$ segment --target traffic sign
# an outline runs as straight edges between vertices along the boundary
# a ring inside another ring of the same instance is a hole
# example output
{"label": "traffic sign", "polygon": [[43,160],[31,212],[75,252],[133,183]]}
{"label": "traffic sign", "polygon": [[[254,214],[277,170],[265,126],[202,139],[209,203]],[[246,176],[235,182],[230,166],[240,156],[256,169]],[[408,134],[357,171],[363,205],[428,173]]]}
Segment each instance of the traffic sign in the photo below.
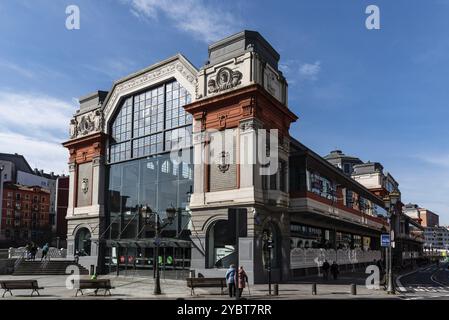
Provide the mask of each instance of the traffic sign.
{"label": "traffic sign", "polygon": [[381,234],[381,246],[384,247],[388,247],[390,244],[390,235],[388,234]]}

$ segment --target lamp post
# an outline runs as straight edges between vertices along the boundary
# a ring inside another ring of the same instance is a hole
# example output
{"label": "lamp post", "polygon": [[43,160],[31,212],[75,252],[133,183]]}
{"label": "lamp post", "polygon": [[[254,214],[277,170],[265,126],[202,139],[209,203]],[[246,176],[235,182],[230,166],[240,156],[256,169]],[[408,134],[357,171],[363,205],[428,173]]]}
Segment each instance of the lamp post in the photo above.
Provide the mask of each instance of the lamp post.
{"label": "lamp post", "polygon": [[387,265],[388,273],[388,277],[387,294],[395,294],[395,291],[393,283],[392,274],[392,238],[394,241],[395,219],[396,206],[400,198],[400,194],[398,190],[394,189],[396,190],[393,191],[383,199],[386,208],[388,212],[388,215],[390,227],[390,242],[388,248],[388,261]]}
{"label": "lamp post", "polygon": [[166,210],[167,217],[161,220],[158,212],[153,212],[150,207],[144,205],[141,209],[141,214],[144,220],[145,224],[152,226],[155,232],[155,237],[154,241],[155,245],[155,251],[156,261],[154,261],[155,274],[155,278],[154,295],[161,295],[160,279],[159,264],[159,257],[160,237],[161,231],[167,226],[173,223],[177,211],[174,207],[168,208]]}
{"label": "lamp post", "polygon": [[271,257],[273,246],[273,241],[270,235],[266,232],[264,232],[263,237],[264,244],[265,248],[265,267],[267,271],[268,279],[268,288],[269,294],[271,297],[271,271],[272,267],[271,262]]}

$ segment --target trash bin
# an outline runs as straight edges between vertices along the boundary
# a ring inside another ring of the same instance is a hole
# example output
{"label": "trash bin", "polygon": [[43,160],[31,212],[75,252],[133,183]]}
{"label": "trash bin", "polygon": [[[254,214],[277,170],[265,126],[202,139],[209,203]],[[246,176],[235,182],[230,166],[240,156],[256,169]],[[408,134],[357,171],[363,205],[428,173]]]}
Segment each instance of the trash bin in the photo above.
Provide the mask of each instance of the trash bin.
{"label": "trash bin", "polygon": [[195,278],[195,270],[190,270],[189,275],[190,278]]}

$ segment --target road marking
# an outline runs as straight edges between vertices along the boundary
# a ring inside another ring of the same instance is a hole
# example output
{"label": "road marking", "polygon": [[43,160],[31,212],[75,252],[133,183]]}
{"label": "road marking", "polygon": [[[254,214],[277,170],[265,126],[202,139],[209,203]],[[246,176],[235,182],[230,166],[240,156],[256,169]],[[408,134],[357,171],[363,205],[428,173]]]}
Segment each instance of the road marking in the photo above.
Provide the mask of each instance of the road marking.
{"label": "road marking", "polygon": [[443,287],[446,288],[447,286],[443,283],[439,281],[434,278],[435,274],[439,271],[438,270],[436,271],[432,274],[430,278],[431,280],[432,281],[437,284],[438,284]]}

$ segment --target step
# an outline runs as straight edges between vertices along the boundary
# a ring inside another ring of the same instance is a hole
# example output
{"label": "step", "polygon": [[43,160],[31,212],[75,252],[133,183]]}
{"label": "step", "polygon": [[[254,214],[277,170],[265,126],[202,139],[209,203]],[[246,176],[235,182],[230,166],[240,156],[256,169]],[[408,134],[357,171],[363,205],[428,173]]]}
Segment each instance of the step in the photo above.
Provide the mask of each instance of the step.
{"label": "step", "polygon": [[73,265],[77,265],[82,275],[89,274],[89,272],[87,269],[78,264],[74,261],[67,260],[65,261],[23,261],[18,265],[13,274],[14,275],[67,275],[66,270],[68,266]]}

